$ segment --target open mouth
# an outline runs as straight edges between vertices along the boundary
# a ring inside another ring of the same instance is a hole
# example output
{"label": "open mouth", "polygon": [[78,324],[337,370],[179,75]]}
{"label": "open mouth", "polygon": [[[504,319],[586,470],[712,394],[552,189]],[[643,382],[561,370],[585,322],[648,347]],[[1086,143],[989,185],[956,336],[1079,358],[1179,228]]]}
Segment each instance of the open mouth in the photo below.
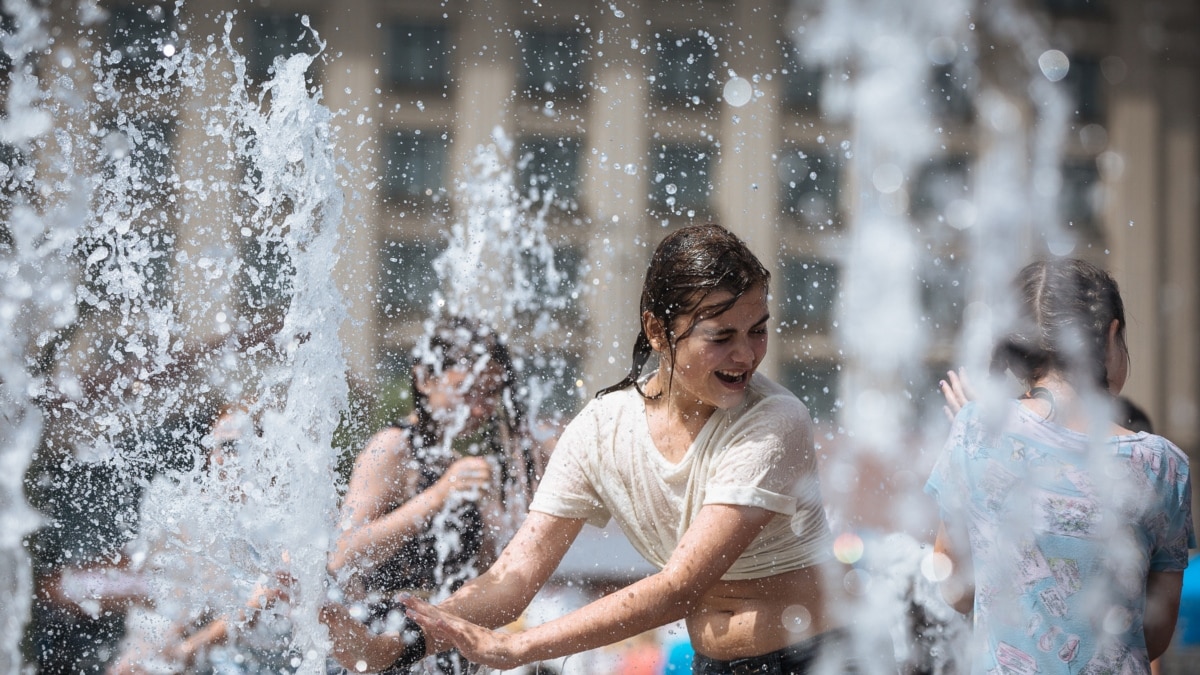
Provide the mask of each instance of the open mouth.
{"label": "open mouth", "polygon": [[750,373],[746,372],[732,373],[720,371],[716,371],[715,374],[717,378],[723,382],[730,384],[739,384],[745,382]]}

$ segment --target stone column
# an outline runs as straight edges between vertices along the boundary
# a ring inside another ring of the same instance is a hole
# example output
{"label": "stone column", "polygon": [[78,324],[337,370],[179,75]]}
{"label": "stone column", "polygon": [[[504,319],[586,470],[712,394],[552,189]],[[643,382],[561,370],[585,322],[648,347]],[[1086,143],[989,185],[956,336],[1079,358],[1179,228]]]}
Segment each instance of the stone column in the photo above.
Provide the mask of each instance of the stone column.
{"label": "stone column", "polygon": [[1163,228],[1160,208],[1162,169],[1158,160],[1163,146],[1161,116],[1155,95],[1160,79],[1155,57],[1146,49],[1147,10],[1139,3],[1122,2],[1114,5],[1116,39],[1115,54],[1124,61],[1127,71],[1122,79],[1112,87],[1109,102],[1108,126],[1112,149],[1123,159],[1124,171],[1107,185],[1110,202],[1104,218],[1105,237],[1111,250],[1107,266],[1121,285],[1129,325],[1127,331],[1132,367],[1124,393],[1156,419],[1164,409],[1163,390],[1155,384],[1162,371],[1164,353],[1157,339],[1160,321],[1159,292],[1163,273],[1159,258],[1163,248]]}
{"label": "stone column", "polygon": [[339,262],[334,271],[349,314],[349,325],[343,327],[340,336],[351,373],[360,378],[368,376],[373,368],[378,311],[379,227],[381,219],[378,181],[379,149],[378,145],[380,57],[386,50],[375,3],[365,0],[345,0],[322,12],[318,30],[328,43],[327,51],[335,56],[326,67],[322,78],[326,105],[333,111],[345,111],[334,122],[334,142],[343,164],[338,176],[345,200],[341,235],[342,247]]}
{"label": "stone column", "polygon": [[650,101],[645,72],[647,56],[640,49],[650,38],[645,31],[644,9],[636,3],[624,6],[622,16],[616,16],[610,8],[596,13],[596,30],[591,37],[593,54],[591,79],[587,92],[589,112],[586,118],[586,139],[582,154],[581,171],[587,211],[593,230],[587,257],[592,269],[583,279],[588,322],[588,348],[583,365],[585,396],[618,381],[628,372],[634,340],[639,328],[637,317],[644,271],[652,249],[662,235],[661,229],[651,225],[646,215],[648,188],[645,112]]}
{"label": "stone column", "polygon": [[[782,77],[761,77],[777,70],[777,62],[782,56],[777,36],[779,23],[786,19],[756,1],[740,0],[731,9],[732,22],[721,60],[729,62],[716,73],[722,96],[720,102],[720,147],[715,200],[718,221],[744,239],[752,250],[773,273],[776,295],[783,284],[778,257],[781,240],[778,229],[779,183],[773,158],[780,145],[781,121],[779,107]],[[754,88],[749,102],[740,101],[736,85],[728,85],[732,78],[730,70]],[[761,369],[770,376],[778,375],[779,350],[772,350]],[[773,315],[779,316],[777,301]]]}

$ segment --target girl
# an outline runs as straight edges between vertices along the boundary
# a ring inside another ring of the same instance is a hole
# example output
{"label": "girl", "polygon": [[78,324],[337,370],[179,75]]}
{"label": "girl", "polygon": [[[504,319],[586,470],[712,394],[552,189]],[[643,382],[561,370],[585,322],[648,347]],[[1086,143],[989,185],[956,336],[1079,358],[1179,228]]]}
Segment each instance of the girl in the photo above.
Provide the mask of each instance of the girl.
{"label": "girl", "polygon": [[1027,386],[1026,394],[996,411],[969,401],[962,379],[954,375],[942,387],[951,411],[958,410],[949,441],[925,488],[938,502],[943,521],[935,548],[949,557],[954,570],[942,592],[960,612],[974,612],[975,638],[973,673],[1008,672],[1070,673],[1089,672],[1149,673],[1149,661],[1165,651],[1174,630],[1189,546],[1195,546],[1191,520],[1189,470],[1186,456],[1166,439],[1113,424],[1113,398],[1122,390],[1128,371],[1124,308],[1115,281],[1107,273],[1080,259],[1031,263],[1017,277],[1018,311],[1014,326],[994,347],[991,370],[998,374],[1009,371]]}
{"label": "girl", "polygon": [[[498,550],[497,538],[515,529],[503,519],[511,512],[523,513],[539,469],[522,407],[515,393],[513,367],[507,348],[491,330],[462,317],[439,321],[426,344],[418,346],[412,373],[413,415],[377,433],[357,457],[343,505],[342,532],[329,566],[346,598],[341,611],[346,616],[356,605],[368,615],[359,627],[346,623],[331,624],[335,658],[353,670],[362,658],[354,637],[360,629],[380,632],[403,619],[393,598],[400,590],[434,599],[444,598],[488,566]],[[440,656],[435,672],[455,673],[465,667],[454,654]]]}
{"label": "girl", "polygon": [[[404,602],[425,633],[410,644],[395,638],[374,643],[368,669],[390,666],[401,655],[457,647],[473,661],[502,669],[597,648],[683,618],[696,652],[694,673],[802,673],[842,651],[847,638],[833,611],[821,564],[829,559],[830,534],[822,509],[809,415],[800,400],[756,371],[768,348],[768,272],[741,240],[717,224],[683,227],[665,238],[653,255],[643,286],[639,332],[630,376],[602,392],[569,425],[560,438],[526,520],[496,564],[437,607],[412,597]],[[514,634],[489,630],[512,622],[547,581],[585,523],[602,524],[615,517],[635,548],[660,571],[553,621]],[[643,377],[641,371],[651,355],[658,356],[658,369]]]}

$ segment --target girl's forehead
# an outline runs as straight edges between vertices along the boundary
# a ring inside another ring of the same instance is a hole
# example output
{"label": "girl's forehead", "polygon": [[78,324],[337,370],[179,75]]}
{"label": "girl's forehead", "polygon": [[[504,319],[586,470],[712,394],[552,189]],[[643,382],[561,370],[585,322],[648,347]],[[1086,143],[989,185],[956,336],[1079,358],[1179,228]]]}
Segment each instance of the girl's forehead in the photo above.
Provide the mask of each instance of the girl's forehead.
{"label": "girl's forehead", "polygon": [[741,308],[767,308],[767,298],[764,287],[756,287],[748,290],[739,297],[731,304],[734,294],[726,290],[713,291],[706,297],[701,302],[692,313],[702,321],[726,319],[731,311]]}

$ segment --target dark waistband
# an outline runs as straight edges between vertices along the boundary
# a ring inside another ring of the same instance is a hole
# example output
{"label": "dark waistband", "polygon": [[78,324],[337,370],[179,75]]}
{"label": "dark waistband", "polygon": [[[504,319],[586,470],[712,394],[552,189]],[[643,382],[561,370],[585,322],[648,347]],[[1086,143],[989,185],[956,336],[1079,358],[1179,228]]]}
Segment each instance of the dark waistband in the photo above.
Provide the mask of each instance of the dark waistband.
{"label": "dark waistband", "polygon": [[782,669],[790,664],[807,664],[820,655],[826,646],[838,644],[847,644],[850,638],[849,631],[844,628],[835,628],[812,636],[804,640],[765,654],[729,660],[714,659],[696,652],[694,661],[697,673],[732,673],[736,675],[759,673],[773,673],[788,672]]}

